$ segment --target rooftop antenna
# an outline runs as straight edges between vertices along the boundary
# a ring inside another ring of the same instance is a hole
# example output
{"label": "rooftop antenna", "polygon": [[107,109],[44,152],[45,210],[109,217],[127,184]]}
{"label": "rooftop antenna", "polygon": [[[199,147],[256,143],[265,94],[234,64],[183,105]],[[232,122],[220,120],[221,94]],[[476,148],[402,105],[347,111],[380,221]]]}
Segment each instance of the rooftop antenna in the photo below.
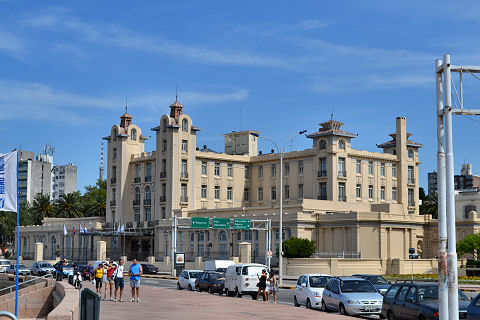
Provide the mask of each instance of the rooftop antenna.
{"label": "rooftop antenna", "polygon": [[240,105],[240,120],[239,118],[240,124],[240,131],[242,131],[242,108]]}
{"label": "rooftop antenna", "polygon": [[175,102],[179,101],[178,100],[178,92],[177,88],[178,89],[176,84],[176,96],[175,100],[176,98]]}
{"label": "rooftop antenna", "polygon": [[333,120],[334,116],[334,108],[333,106],[331,116],[331,120]]}
{"label": "rooftop antenna", "polygon": [[104,148],[104,146],[103,141],[101,144],[101,164],[99,170],[99,178],[102,182],[103,180],[104,169],[103,164]]}
{"label": "rooftop antenna", "polygon": [[[126,112],[125,110],[126,114],[128,110],[128,98],[126,95],[126,103],[125,108]],[[103,143],[102,144],[103,146]]]}

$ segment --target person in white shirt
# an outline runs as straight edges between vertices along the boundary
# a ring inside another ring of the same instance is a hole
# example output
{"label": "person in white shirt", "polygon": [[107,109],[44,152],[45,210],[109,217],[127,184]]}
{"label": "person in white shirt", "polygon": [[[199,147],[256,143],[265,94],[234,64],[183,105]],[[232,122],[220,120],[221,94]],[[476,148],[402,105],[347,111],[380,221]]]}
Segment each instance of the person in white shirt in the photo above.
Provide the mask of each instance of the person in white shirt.
{"label": "person in white shirt", "polygon": [[124,286],[124,260],[120,259],[117,267],[113,276],[115,280],[115,285],[114,302],[118,301],[117,300],[117,295],[118,289],[120,289],[119,298],[118,302],[123,302],[124,300],[122,299]]}

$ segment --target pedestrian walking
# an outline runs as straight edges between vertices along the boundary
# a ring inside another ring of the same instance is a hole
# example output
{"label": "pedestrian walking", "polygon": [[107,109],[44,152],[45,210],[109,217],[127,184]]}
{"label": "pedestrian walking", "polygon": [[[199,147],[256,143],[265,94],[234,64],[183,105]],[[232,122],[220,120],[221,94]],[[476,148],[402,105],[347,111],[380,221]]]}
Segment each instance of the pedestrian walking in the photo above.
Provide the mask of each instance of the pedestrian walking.
{"label": "pedestrian walking", "polygon": [[122,296],[123,298],[124,280],[124,260],[120,259],[117,267],[114,274],[115,287],[114,300],[116,303],[117,299],[117,293],[119,290],[119,302],[123,302]]}
{"label": "pedestrian walking", "polygon": [[272,293],[274,299],[274,303],[278,302],[277,301],[277,296],[278,288],[277,279],[273,271],[270,271],[268,280],[269,282],[268,298]]}
{"label": "pedestrian walking", "polygon": [[106,286],[105,291],[109,290],[109,300],[112,301],[113,301],[114,282],[113,275],[117,267],[113,260],[111,260],[107,265],[107,273]]}
{"label": "pedestrian walking", "polygon": [[95,270],[94,275],[96,288],[96,292],[101,294],[102,289],[103,275],[103,268],[102,264],[99,264]]}
{"label": "pedestrian walking", "polygon": [[132,266],[131,264],[129,273],[130,277],[130,281],[132,300],[131,298],[130,302],[134,302],[135,300],[135,293],[136,295],[136,301],[140,303],[139,297],[140,281],[140,277],[143,273],[143,271],[142,266],[138,263],[137,259],[133,259],[132,262]]}
{"label": "pedestrian walking", "polygon": [[107,282],[107,265],[108,265],[106,261],[104,262],[102,262],[103,271],[103,275],[102,282],[105,290],[104,291],[104,298],[103,296],[102,301],[106,301],[107,291],[108,291]]}
{"label": "pedestrian walking", "polygon": [[267,273],[265,269],[263,271],[262,269],[262,274],[261,276],[257,275],[259,282],[257,283],[258,291],[258,292],[256,297],[257,301],[261,293],[265,302],[268,298],[266,293],[266,289]]}

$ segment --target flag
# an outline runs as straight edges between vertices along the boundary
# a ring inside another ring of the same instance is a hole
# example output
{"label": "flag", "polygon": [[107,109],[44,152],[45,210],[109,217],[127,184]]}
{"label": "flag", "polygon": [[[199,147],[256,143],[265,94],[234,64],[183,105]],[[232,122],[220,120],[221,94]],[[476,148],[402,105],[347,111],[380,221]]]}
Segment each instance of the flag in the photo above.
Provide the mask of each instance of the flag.
{"label": "flag", "polygon": [[88,233],[87,228],[85,223],[84,228],[84,233]]}
{"label": "flag", "polygon": [[117,236],[119,232],[120,234],[120,225],[119,223],[116,233]]}
{"label": "flag", "polygon": [[83,228],[80,224],[80,231],[79,231],[82,235],[84,233]]}
{"label": "flag", "polygon": [[67,234],[67,230],[65,224],[64,225],[64,233],[65,237]]}
{"label": "flag", "polygon": [[123,223],[120,230],[120,232],[124,233],[125,231],[125,227]]}
{"label": "flag", "polygon": [[18,157],[17,150],[9,153],[4,154],[0,154],[0,211],[8,211],[17,212],[18,198]]}
{"label": "flag", "polygon": [[73,235],[75,235],[75,226],[73,226]]}

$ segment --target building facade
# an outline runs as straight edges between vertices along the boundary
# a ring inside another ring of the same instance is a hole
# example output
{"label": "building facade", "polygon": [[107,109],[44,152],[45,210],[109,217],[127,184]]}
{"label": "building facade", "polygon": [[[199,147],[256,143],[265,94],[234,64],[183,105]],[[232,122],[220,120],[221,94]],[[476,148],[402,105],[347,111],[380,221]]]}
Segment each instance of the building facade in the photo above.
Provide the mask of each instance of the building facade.
{"label": "building facade", "polygon": [[[454,175],[454,186],[455,190],[468,190],[480,188],[480,176],[472,173],[472,164],[462,164],[461,175]],[[428,192],[429,194],[437,192],[437,172],[433,171],[428,173]]]}
{"label": "building facade", "polygon": [[56,201],[65,194],[68,194],[77,191],[77,167],[71,163],[67,165],[58,165],[53,167],[53,172],[52,176],[53,184],[52,200]]}
{"label": "building facade", "polygon": [[22,150],[19,150],[18,177],[19,199],[20,202],[25,201],[32,202],[37,193],[46,194],[51,194],[51,175],[52,163],[48,157],[41,157],[45,155],[37,155],[37,158],[34,158],[34,152]]}

